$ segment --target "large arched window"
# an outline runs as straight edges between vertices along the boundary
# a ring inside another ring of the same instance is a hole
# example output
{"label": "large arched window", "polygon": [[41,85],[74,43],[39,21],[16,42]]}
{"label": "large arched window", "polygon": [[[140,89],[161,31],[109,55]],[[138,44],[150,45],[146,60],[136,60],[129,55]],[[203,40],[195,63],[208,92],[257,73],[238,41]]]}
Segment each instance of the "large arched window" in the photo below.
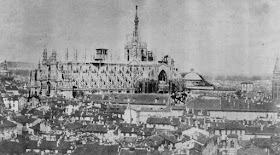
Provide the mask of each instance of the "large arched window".
{"label": "large arched window", "polygon": [[129,61],[129,50],[127,50],[127,61]]}
{"label": "large arched window", "polygon": [[167,79],[167,75],[165,71],[163,70],[162,70],[159,75],[158,78],[159,81],[165,81],[166,83]]}
{"label": "large arched window", "polygon": [[231,140],[230,145],[231,148],[234,148],[234,142],[235,141]]}

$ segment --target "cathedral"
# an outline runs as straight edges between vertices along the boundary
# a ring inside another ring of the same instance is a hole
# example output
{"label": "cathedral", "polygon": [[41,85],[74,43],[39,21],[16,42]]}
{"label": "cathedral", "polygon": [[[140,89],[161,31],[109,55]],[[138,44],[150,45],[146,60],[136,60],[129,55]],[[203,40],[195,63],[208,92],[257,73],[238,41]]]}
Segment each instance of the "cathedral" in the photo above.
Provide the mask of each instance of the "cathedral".
{"label": "cathedral", "polygon": [[164,56],[161,61],[156,61],[152,51],[147,50],[147,44],[140,39],[139,34],[139,27],[138,29],[139,19],[137,13],[137,5],[134,23],[133,35],[130,41],[125,44],[124,51],[125,61],[114,62],[109,59],[109,50],[104,48],[98,48],[93,54],[93,59],[89,62],[77,61],[78,53],[75,53],[73,62],[68,60],[68,52],[67,50],[65,60],[61,61],[57,61],[57,52],[53,49],[50,56],[48,56],[48,50],[45,48],[43,52],[43,58],[41,63],[39,61],[38,68],[30,72],[30,82],[29,80],[30,95],[35,95],[50,96],[61,95],[67,98],[71,98],[76,97],[77,93],[82,92],[87,94],[100,93],[163,93],[180,90],[180,83],[182,79],[178,69],[174,67],[174,60],[168,56]]}

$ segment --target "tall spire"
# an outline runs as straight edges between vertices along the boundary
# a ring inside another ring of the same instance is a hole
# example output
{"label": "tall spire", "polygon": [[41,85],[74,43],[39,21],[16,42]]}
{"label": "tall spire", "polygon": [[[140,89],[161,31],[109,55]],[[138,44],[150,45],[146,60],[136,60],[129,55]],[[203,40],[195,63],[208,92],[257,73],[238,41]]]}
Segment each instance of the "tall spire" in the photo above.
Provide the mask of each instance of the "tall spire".
{"label": "tall spire", "polygon": [[138,42],[136,41],[138,41],[138,36],[139,38],[138,34],[139,36],[138,31],[138,25],[139,21],[137,13],[137,4],[136,6],[136,11],[135,18],[134,23],[135,21],[135,26],[133,34],[134,41]]}
{"label": "tall spire", "polygon": [[41,64],[39,59],[38,66],[38,70],[41,70]]}
{"label": "tall spire", "polygon": [[65,61],[68,62],[69,55],[68,51],[68,47],[66,50],[65,57]]}
{"label": "tall spire", "polygon": [[277,54],[277,57],[276,62],[274,68],[274,73],[279,72],[280,72],[280,60],[278,56]]}

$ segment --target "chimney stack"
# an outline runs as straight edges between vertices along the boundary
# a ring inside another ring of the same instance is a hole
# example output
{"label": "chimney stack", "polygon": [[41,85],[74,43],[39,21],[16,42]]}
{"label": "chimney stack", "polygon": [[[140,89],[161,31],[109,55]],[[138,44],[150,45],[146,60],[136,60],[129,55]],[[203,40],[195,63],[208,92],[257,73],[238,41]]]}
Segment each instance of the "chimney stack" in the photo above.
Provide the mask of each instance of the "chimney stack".
{"label": "chimney stack", "polygon": [[262,123],[260,127],[261,131],[263,131],[264,125]]}

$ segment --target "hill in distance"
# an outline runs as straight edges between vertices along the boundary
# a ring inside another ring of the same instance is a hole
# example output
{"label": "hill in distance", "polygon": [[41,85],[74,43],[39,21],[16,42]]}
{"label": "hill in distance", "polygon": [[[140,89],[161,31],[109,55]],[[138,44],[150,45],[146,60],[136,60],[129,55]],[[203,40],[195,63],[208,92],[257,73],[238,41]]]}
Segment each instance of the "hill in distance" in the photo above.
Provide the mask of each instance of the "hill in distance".
{"label": "hill in distance", "polygon": [[[21,62],[7,61],[7,66],[8,70],[31,70],[37,68],[38,65],[35,63],[25,62]],[[1,62],[0,64],[0,68],[2,69],[4,65],[4,62]]]}

